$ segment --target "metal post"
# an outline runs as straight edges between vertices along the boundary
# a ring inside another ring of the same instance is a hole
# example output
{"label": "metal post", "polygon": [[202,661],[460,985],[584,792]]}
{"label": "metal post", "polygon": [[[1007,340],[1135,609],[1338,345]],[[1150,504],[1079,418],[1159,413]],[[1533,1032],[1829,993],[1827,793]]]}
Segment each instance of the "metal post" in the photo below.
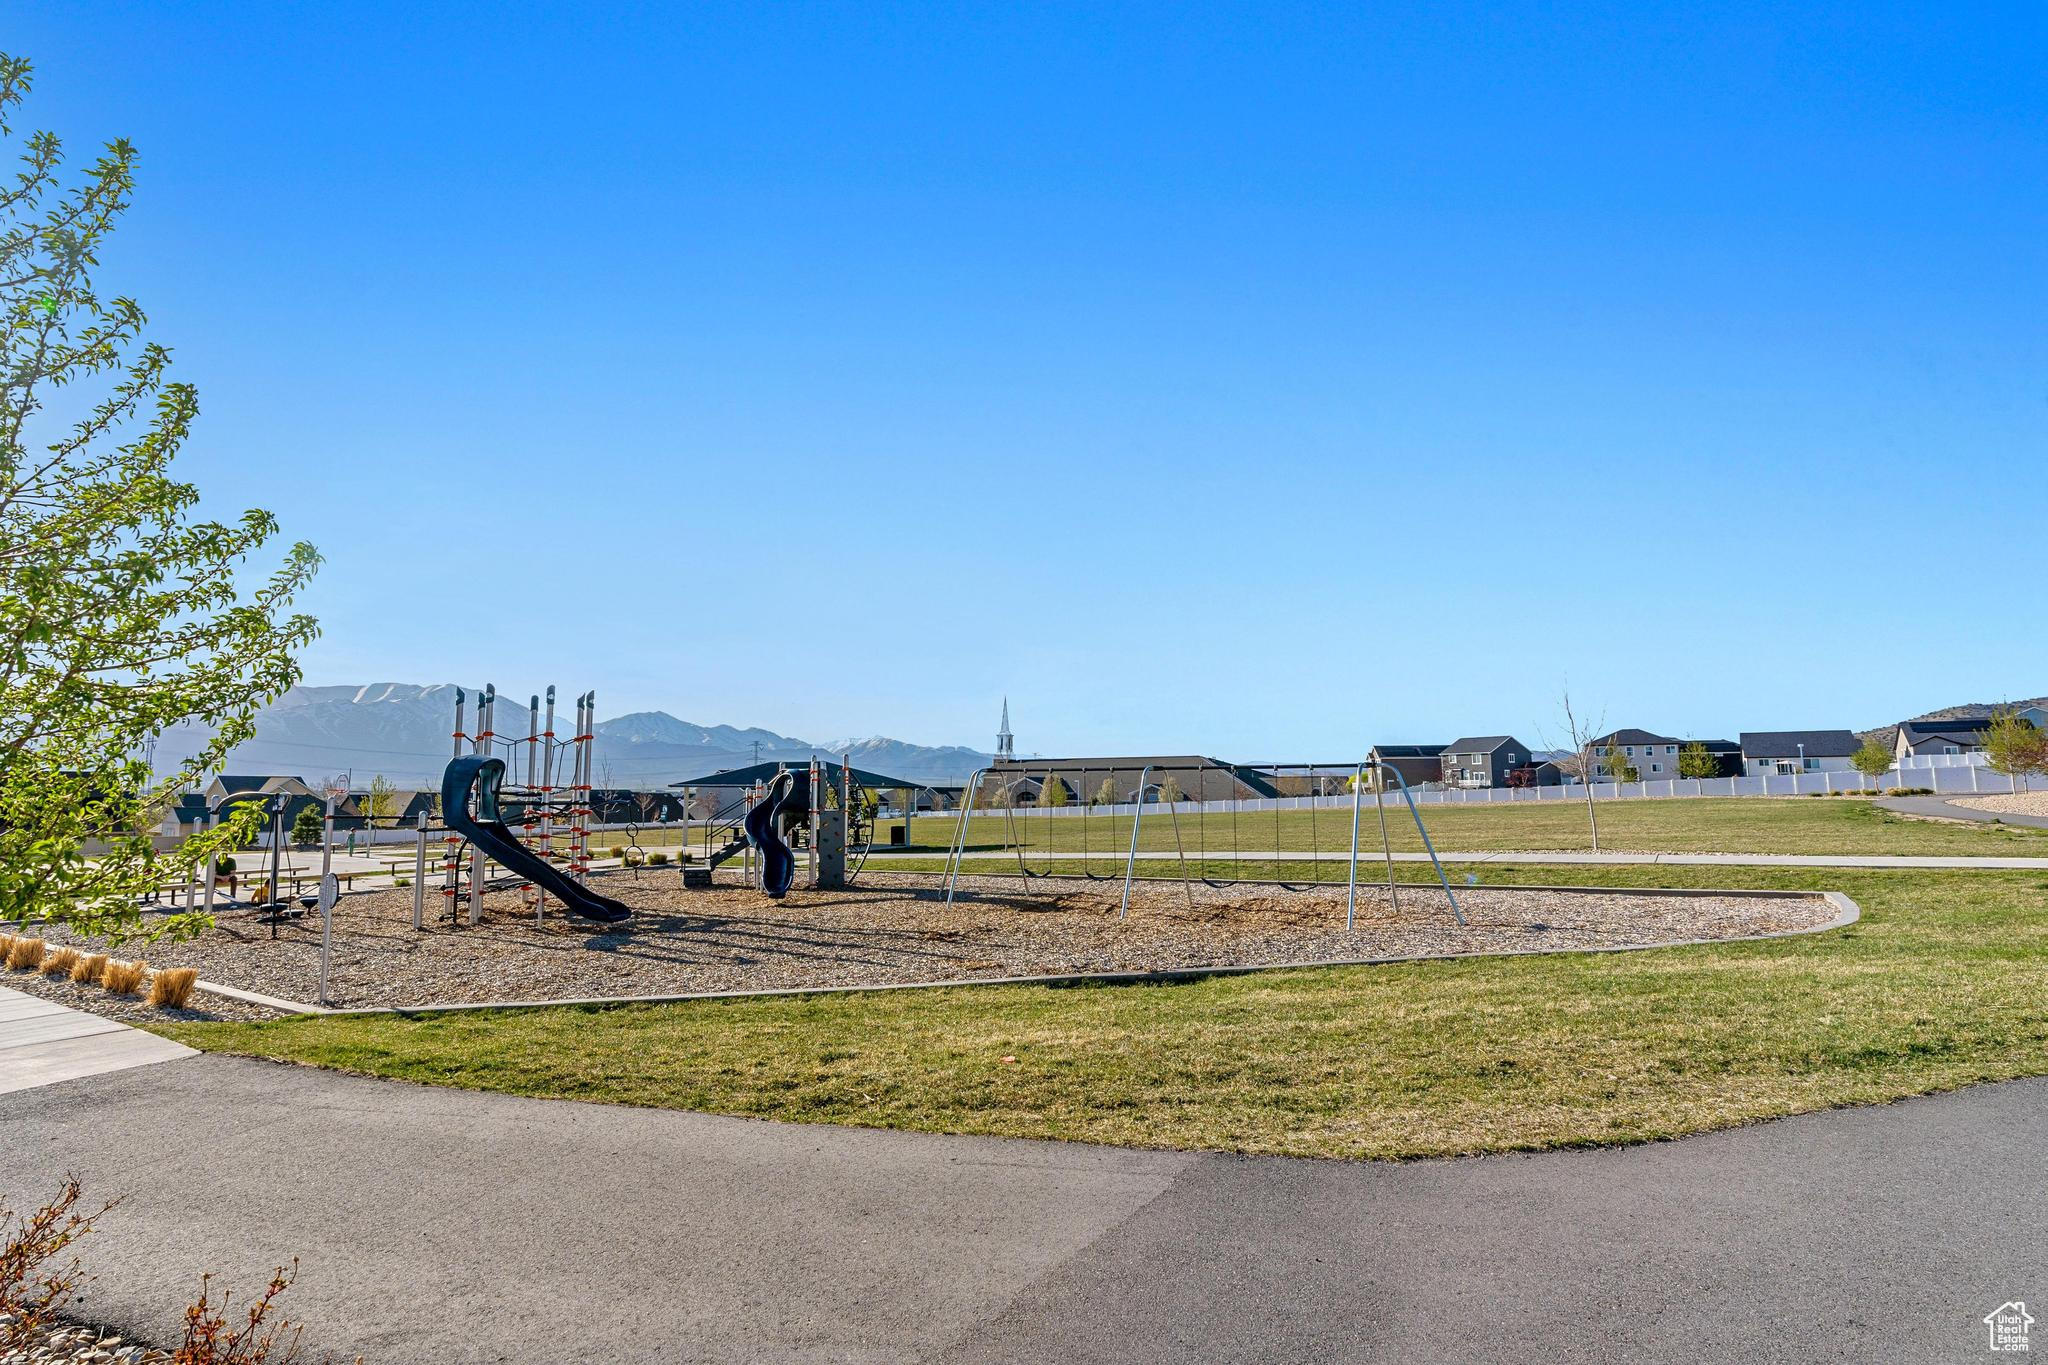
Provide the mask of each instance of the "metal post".
{"label": "metal post", "polygon": [[1139,841],[1139,832],[1151,765],[1147,764],[1141,771],[1133,814],[1133,826],[1119,915],[1119,919],[1126,918]]}
{"label": "metal post", "polygon": [[[474,740],[473,753],[489,757],[494,740],[495,684],[487,684],[478,706],[478,730]],[[468,915],[468,923],[473,927],[480,924],[484,886],[486,875],[486,860],[483,851],[472,843],[471,856],[471,878]]]}
{"label": "metal post", "polygon": [[1404,778],[1396,770],[1395,774],[1400,783],[1402,793],[1448,900],[1455,918],[1462,927],[1465,920],[1420,816],[1419,811]]}
{"label": "metal post", "polygon": [[1384,765],[1376,769],[1375,794],[1376,810],[1382,838],[1391,911],[1398,916],[1398,891],[1384,804]]}
{"label": "metal post", "polygon": [[[542,733],[541,768],[538,796],[540,807],[539,840],[538,854],[545,863],[552,861],[553,801],[556,752],[554,724],[555,688],[552,684],[546,690],[545,717]],[[536,921],[544,920],[545,891],[536,886]]]}
{"label": "metal post", "polygon": [[423,810],[416,814],[417,826],[413,905],[413,926],[416,931],[424,928],[424,882],[426,871],[428,840],[428,814]]}
{"label": "metal post", "polygon": [[[442,866],[443,884],[441,891],[444,915],[450,923],[454,923],[460,871],[459,839],[452,826],[447,823],[448,812],[443,811],[444,833]],[[453,734],[453,758],[462,757],[466,737],[464,726],[465,693],[458,687],[455,694],[455,720]]]}
{"label": "metal post", "polygon": [[989,770],[985,767],[974,771],[964,789],[955,833],[949,847],[947,863],[947,886],[946,903],[948,910],[952,907],[961,863],[964,862],[964,848],[966,840],[967,824],[980,781]]}
{"label": "metal post", "polygon": [[818,835],[824,802],[824,793],[822,788],[820,763],[814,754],[810,761],[808,772],[809,837],[807,841],[807,871],[811,886],[816,887],[819,867]]}
{"label": "metal post", "polygon": [[1353,927],[1355,914],[1360,817],[1365,769],[1365,764],[1360,762],[1355,771],[1353,782],[1350,840],[1347,886],[1347,908],[1346,927],[1349,932]]}
{"label": "metal post", "polygon": [[[203,889],[203,911],[210,916],[213,910],[216,892],[217,857],[215,853],[209,852],[205,862]],[[203,815],[200,820],[200,828],[202,835],[218,824],[218,815]]]}
{"label": "metal post", "polygon": [[320,902],[322,913],[322,930],[318,990],[318,1002],[324,1006],[328,1003],[332,937],[333,903],[327,892],[331,868],[335,807],[335,799],[331,793],[326,796],[323,829],[320,889]]}

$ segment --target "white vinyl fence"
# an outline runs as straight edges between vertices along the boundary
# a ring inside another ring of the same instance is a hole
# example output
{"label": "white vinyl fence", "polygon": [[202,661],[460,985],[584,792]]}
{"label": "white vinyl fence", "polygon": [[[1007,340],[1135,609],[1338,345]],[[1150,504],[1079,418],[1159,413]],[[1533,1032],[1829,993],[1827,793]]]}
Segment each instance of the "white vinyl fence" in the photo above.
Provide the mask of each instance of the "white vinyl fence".
{"label": "white vinyl fence", "polygon": [[[1817,772],[1710,779],[1671,779],[1626,783],[1594,783],[1595,800],[1702,797],[1786,797],[1904,787],[1931,789],[1940,795],[1991,794],[2048,789],[2048,782],[2036,777],[2014,781],[1979,764],[1895,768],[1874,782],[1855,772]],[[1417,805],[1515,804],[1585,800],[1583,785],[1513,788],[1417,788],[1410,791]],[[1237,811],[1242,814],[1295,809],[1350,809],[1353,798],[1348,792],[1329,796],[1174,803],[1173,809],[1185,813]],[[1131,803],[1090,807],[1078,802],[1062,806],[1018,806],[1012,812],[1018,820],[1128,815],[1138,808]],[[1001,816],[1004,810],[976,804],[974,816]],[[1398,808],[1401,792],[1390,789],[1384,800]],[[1148,814],[1162,814],[1166,807],[1155,801],[1145,805]],[[1373,799],[1368,791],[1363,802],[1369,809]]]}

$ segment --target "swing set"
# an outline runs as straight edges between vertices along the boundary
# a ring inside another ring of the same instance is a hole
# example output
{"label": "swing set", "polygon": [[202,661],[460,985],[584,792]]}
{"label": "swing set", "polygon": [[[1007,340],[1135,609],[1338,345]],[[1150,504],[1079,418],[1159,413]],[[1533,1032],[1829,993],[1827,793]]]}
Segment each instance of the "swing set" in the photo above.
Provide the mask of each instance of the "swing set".
{"label": "swing set", "polygon": [[[1171,859],[1191,909],[1194,882],[1218,890],[1246,884],[1302,894],[1336,885],[1320,878],[1321,868],[1342,853],[1346,869],[1346,928],[1355,925],[1365,797],[1369,789],[1382,843],[1386,892],[1394,911],[1400,906],[1386,802],[1390,782],[1407,808],[1456,922],[1466,922],[1409,788],[1399,769],[1370,758],[1358,762],[1293,764],[1142,763],[1134,786],[1124,791],[1117,777],[1134,765],[1100,767],[1095,760],[1041,760],[979,768],[966,783],[944,870],[947,906],[952,905],[968,847],[969,822],[986,789],[994,786],[984,807],[1001,809],[1004,852],[1012,853],[1024,884],[1055,879],[1122,882],[1119,918],[1126,918],[1138,862],[1170,855],[1141,848],[1147,812],[1165,813],[1172,830]],[[1344,810],[1348,793],[1348,839],[1324,855],[1320,825],[1323,810]],[[1287,811],[1307,812],[1308,850],[1287,849]],[[1106,857],[1113,871],[1098,871],[1094,822],[1108,821]],[[1246,853],[1244,837],[1263,834],[1270,811],[1271,849]],[[1316,875],[1306,883],[1284,877],[1287,862],[1305,860]],[[1229,831],[1229,847],[1211,850],[1211,823]],[[1218,775],[1229,778],[1228,796],[1204,799]],[[1194,774],[1198,798],[1187,799],[1176,774]],[[1037,783],[1035,806],[1019,813],[1017,797]],[[1278,793],[1291,784],[1305,787],[1305,796],[1257,795],[1259,787]],[[1195,832],[1192,870],[1182,822],[1184,812]],[[1025,849],[1034,824],[1044,835],[1043,849]],[[1245,875],[1263,861],[1272,865],[1275,876]],[[1130,824],[1119,867],[1120,820]],[[1102,789],[1090,789],[1090,778],[1098,771],[1106,773]],[[1074,802],[1062,799],[1079,780]],[[1342,789],[1334,796],[1325,789],[1333,782]],[[1076,862],[1079,871],[1056,870]],[[1033,867],[1032,856],[1049,865]]]}

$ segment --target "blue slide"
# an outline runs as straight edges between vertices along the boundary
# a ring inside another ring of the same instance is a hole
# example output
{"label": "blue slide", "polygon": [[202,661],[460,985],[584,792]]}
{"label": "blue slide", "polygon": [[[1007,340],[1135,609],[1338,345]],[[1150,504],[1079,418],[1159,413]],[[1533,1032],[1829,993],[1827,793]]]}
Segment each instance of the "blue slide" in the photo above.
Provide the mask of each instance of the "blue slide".
{"label": "blue slide", "polygon": [[[620,901],[595,894],[526,847],[502,820],[498,797],[505,773],[505,761],[495,757],[471,756],[454,758],[444,773],[441,805],[446,824],[503,867],[553,895],[571,915],[606,923],[617,923],[631,918],[631,909]],[[475,814],[469,810],[472,788],[475,795]]]}
{"label": "blue slide", "polygon": [[809,811],[808,776],[783,771],[772,781],[764,798],[747,813],[743,823],[748,840],[760,853],[762,861],[762,888],[771,899],[781,899],[790,888],[795,876],[795,855],[781,835],[779,817],[786,814],[800,814]]}

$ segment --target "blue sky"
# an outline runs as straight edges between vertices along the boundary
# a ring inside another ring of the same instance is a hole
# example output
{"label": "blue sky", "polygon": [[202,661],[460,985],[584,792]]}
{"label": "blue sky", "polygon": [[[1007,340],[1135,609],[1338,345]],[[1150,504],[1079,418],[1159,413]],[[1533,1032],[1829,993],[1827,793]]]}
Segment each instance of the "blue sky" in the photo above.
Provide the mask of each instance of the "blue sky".
{"label": "blue sky", "polygon": [[27,121],[89,146],[127,135],[145,156],[139,198],[102,278],[142,300],[205,408],[183,468],[221,509],[262,504],[326,553],[308,681],[494,679],[505,691],[596,686],[605,714],[643,707],[824,739],[854,732],[986,745],[1007,692],[1023,751],[1195,750],[1246,758],[1350,756],[1368,743],[1504,731],[1553,738],[1559,687],[1610,721],[1685,734],[1881,723],[1942,704],[2048,693],[2039,556],[2048,439],[2048,11],[2036,5],[1111,7],[567,7],[502,21],[479,7],[78,4],[18,9],[7,42],[39,65]]}

